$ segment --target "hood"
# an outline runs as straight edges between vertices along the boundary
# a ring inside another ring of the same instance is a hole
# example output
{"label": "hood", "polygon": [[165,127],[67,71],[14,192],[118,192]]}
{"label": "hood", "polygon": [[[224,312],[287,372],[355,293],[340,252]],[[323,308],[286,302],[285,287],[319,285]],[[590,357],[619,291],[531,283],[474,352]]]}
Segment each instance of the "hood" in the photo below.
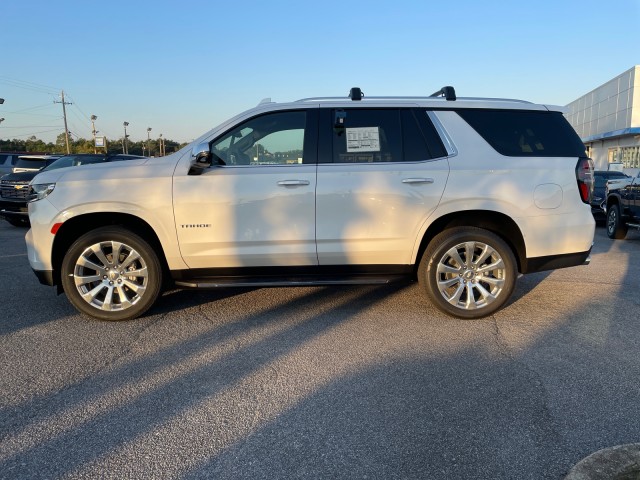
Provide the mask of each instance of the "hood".
{"label": "hood", "polygon": [[104,181],[115,180],[123,178],[139,177],[143,178],[151,175],[148,169],[153,169],[154,175],[169,166],[169,170],[172,174],[175,162],[175,158],[171,156],[157,158],[148,158],[132,159],[124,161],[119,161],[100,163],[66,167],[57,169],[40,171],[37,175],[31,182],[33,184],[68,182],[88,182],[104,180]]}
{"label": "hood", "polygon": [[38,171],[30,171],[28,172],[11,173],[1,177],[1,181],[18,182],[28,182],[32,180],[38,173]]}

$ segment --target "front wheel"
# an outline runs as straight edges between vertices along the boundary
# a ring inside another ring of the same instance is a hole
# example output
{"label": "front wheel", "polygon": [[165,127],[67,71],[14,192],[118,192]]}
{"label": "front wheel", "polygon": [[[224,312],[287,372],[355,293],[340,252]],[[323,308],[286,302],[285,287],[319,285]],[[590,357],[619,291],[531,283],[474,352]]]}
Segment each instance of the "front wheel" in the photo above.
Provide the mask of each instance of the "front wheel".
{"label": "front wheel", "polygon": [[607,234],[609,238],[614,239],[624,239],[628,231],[627,227],[621,220],[620,210],[618,205],[615,204],[608,207],[607,216]]}
{"label": "front wheel", "polygon": [[475,227],[455,227],[442,232],[433,239],[423,254],[418,270],[418,281],[436,306],[444,312],[456,317],[466,319],[475,319],[487,316],[501,308],[510,297],[514,289],[517,270],[515,258],[512,250],[500,237],[489,231]]}
{"label": "front wheel", "polygon": [[61,275],[62,284],[66,295],[70,301],[79,311],[99,319],[112,321],[133,319],[143,314],[155,301],[160,293],[162,282],[162,269],[158,258],[152,247],[142,238],[123,228],[117,227],[104,227],[89,232],[82,236],[69,248],[62,262]]}

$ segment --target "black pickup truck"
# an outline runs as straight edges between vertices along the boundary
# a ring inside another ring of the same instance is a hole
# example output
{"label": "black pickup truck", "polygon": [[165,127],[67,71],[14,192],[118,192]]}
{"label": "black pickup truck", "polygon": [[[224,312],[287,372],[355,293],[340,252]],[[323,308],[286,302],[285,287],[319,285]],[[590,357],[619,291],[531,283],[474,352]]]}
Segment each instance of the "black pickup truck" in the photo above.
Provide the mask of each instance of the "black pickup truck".
{"label": "black pickup truck", "polygon": [[636,177],[625,180],[607,183],[606,212],[607,218],[606,225],[609,238],[616,239],[623,239],[626,235],[629,227],[640,229],[640,172]]}

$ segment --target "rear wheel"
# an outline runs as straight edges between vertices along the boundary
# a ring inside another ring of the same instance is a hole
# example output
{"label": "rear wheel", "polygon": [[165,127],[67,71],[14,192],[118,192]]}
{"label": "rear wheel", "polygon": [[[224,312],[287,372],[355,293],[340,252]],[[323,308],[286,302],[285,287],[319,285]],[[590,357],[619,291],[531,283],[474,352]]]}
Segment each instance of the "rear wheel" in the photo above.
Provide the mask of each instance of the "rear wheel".
{"label": "rear wheel", "polygon": [[162,271],[158,257],[149,244],[138,236],[123,228],[117,227],[104,227],[89,232],[78,239],[68,250],[63,260],[61,272],[62,283],[66,296],[76,308],[86,314],[104,320],[128,320],[140,316],[154,303],[160,293],[162,281]]}
{"label": "rear wheel", "polygon": [[453,316],[465,319],[473,319],[485,317],[500,309],[510,297],[514,289],[517,272],[515,257],[510,247],[498,236],[486,230],[475,227],[455,227],[440,233],[432,241],[424,253],[418,269],[418,280],[434,304],[441,310]]}
{"label": "rear wheel", "polygon": [[623,223],[621,219],[620,210],[618,205],[614,204],[609,207],[607,213],[607,234],[609,238],[614,239],[624,239],[628,231],[628,227]]}

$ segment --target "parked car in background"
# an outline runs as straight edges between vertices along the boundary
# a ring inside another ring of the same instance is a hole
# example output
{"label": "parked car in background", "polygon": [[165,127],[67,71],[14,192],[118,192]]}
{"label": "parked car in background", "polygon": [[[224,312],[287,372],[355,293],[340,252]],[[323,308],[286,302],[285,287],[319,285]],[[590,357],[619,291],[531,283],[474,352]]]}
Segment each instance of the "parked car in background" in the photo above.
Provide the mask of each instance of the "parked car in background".
{"label": "parked car in background", "polygon": [[31,155],[27,152],[0,152],[0,178],[4,175],[12,172],[14,167],[17,163],[20,156]]}
{"label": "parked car in background", "polygon": [[603,208],[603,203],[605,202],[607,194],[606,190],[608,181],[622,180],[630,178],[629,176],[620,171],[614,170],[594,171],[594,188],[591,200],[591,209],[595,220],[604,221],[606,218],[606,214]]}
{"label": "parked car in background", "polygon": [[30,155],[20,155],[16,163],[12,166],[11,173],[30,172],[36,172],[52,164],[52,163],[63,155],[52,155],[48,154],[40,155],[28,154]]}
{"label": "parked car in background", "polygon": [[29,226],[28,212],[27,205],[31,194],[29,183],[41,171],[47,171],[67,167],[134,159],[144,159],[144,157],[133,155],[75,154],[61,156],[21,156],[14,168],[18,172],[5,175],[0,179],[0,217],[4,217],[8,222],[15,226]]}
{"label": "parked car in background", "polygon": [[624,239],[629,228],[633,228],[640,229],[640,172],[635,178],[631,177],[627,180],[608,185],[606,204],[607,224],[607,235],[612,239]]}

